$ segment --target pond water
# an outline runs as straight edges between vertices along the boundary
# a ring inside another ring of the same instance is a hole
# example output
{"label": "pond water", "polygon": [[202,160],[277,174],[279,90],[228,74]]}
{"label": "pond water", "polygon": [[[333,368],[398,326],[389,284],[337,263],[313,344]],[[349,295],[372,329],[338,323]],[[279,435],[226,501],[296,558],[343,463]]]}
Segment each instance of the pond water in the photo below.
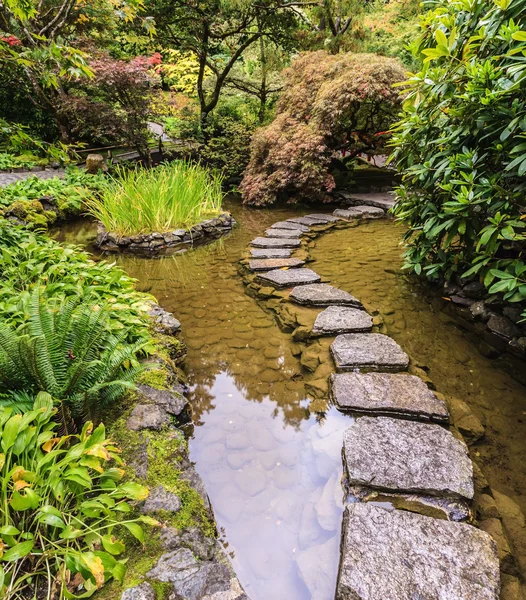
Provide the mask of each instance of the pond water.
{"label": "pond water", "polygon": [[[223,541],[242,583],[251,599],[333,600],[339,554],[339,538],[342,508],[341,471],[342,432],[352,421],[331,407],[324,415],[309,413],[301,368],[294,354],[289,334],[282,333],[271,316],[245,294],[237,264],[249,241],[274,222],[313,211],[298,209],[249,210],[232,201],[227,206],[240,224],[228,238],[176,257],[156,259],[117,257],[117,262],[139,281],[138,288],[156,295],[160,304],[180,318],[188,347],[187,372],[195,426],[190,444],[191,455],[211,497]],[[316,239],[311,267],[333,284],[358,296],[369,309],[377,309],[385,320],[389,332],[420,365],[425,365],[440,392],[464,398],[486,423],[488,441],[473,450],[493,486],[513,497],[525,510],[526,468],[521,459],[524,448],[526,396],[524,387],[504,370],[521,369],[506,361],[490,361],[479,354],[474,343],[443,300],[397,274],[400,264],[399,229],[393,222],[373,221],[352,229],[338,230]],[[92,224],[80,223],[62,228],[57,237],[89,246],[95,233]]]}

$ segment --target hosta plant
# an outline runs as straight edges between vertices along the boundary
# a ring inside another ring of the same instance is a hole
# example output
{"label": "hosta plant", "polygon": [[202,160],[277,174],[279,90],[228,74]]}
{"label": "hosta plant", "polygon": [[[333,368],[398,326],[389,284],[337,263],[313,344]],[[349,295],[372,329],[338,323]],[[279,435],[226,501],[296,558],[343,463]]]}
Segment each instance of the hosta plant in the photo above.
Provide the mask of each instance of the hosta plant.
{"label": "hosta plant", "polygon": [[95,428],[87,422],[78,436],[57,436],[53,400],[49,394],[41,392],[35,399],[32,409],[24,414],[13,414],[11,408],[0,408],[0,475],[0,596],[6,600],[87,598],[111,578],[122,580],[125,570],[125,540],[135,538],[143,543],[144,533],[140,523],[157,524],[149,517],[133,518],[130,502],[147,498],[148,489],[136,483],[123,480],[124,472],[118,450],[106,436],[103,424]]}

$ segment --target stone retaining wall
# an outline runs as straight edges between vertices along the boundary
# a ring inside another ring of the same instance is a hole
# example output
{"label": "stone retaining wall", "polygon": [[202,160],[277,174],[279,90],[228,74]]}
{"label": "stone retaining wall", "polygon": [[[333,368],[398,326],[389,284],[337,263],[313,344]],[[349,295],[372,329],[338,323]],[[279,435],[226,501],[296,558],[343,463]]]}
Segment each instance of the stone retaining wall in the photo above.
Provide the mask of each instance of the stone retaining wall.
{"label": "stone retaining wall", "polygon": [[[368,315],[358,298],[331,286],[309,268],[309,248],[318,234],[334,228],[357,227],[363,219],[384,216],[384,209],[371,210],[364,206],[352,206],[346,210],[339,209],[332,215],[311,215],[275,224],[251,243],[250,254],[241,261],[240,271],[250,294],[275,316],[279,326],[292,335],[294,350],[305,372],[306,391],[311,397],[310,412],[321,415],[329,408],[328,397],[340,410],[356,417],[342,439],[344,462],[344,488],[347,496],[342,537],[342,550],[336,600],[377,600],[381,598],[445,597],[457,600],[517,600],[522,597],[522,582],[526,573],[526,532],[524,516],[512,500],[490,487],[476,463],[472,462],[468,446],[483,440],[484,427],[463,400],[442,396],[424,371],[388,336],[380,314]],[[395,510],[374,506],[370,501],[389,502]]]}
{"label": "stone retaining wall", "polygon": [[115,233],[109,232],[99,223],[96,245],[106,253],[126,253],[151,256],[184,252],[191,246],[203,245],[229,233],[236,223],[230,212],[224,212],[214,218],[205,220],[189,229],[179,229],[166,233],[153,232],[149,234],[139,234],[131,236],[119,236]]}

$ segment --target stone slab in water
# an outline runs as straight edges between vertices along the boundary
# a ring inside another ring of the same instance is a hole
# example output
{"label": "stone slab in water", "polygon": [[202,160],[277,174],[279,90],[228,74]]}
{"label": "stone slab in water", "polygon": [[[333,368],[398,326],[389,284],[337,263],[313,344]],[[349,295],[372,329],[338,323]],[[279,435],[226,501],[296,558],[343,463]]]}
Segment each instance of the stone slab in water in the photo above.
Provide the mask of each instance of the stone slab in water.
{"label": "stone slab in water", "polygon": [[341,306],[329,306],[316,317],[313,328],[313,334],[330,335],[352,332],[363,332],[370,331],[373,325],[372,318],[363,310],[356,308]]}
{"label": "stone slab in water", "polygon": [[500,585],[499,565],[495,543],[489,535],[469,525],[450,522],[399,510],[390,510],[369,504],[354,503],[345,508],[342,538],[342,551],[335,600],[498,600]]}
{"label": "stone slab in water", "polygon": [[305,215],[306,218],[313,219],[320,221],[320,223],[325,223],[336,222],[340,220],[338,217],[330,214],[308,214],[310,215]]}
{"label": "stone slab in water", "polygon": [[289,258],[292,253],[292,249],[282,248],[275,248],[277,249],[269,248],[254,248],[250,250],[251,257],[260,259],[271,258]]}
{"label": "stone slab in water", "polygon": [[266,273],[257,274],[259,278],[266,282],[269,282],[276,287],[290,287],[298,285],[303,285],[313,283],[320,281],[320,276],[311,269],[301,268],[302,269],[280,270],[273,270]]}
{"label": "stone slab in water", "polygon": [[267,271],[272,269],[293,268],[300,267],[305,264],[305,261],[295,258],[272,258],[268,259],[256,259],[249,261],[249,269],[252,271]]}
{"label": "stone slab in water", "polygon": [[318,225],[322,225],[328,222],[327,221],[312,217],[297,217],[286,220],[290,223],[294,223],[307,226]]}
{"label": "stone slab in water", "polygon": [[394,194],[390,193],[385,193],[375,192],[373,193],[352,193],[346,201],[349,205],[354,206],[359,205],[364,206],[371,206],[380,208],[387,210],[394,206],[395,202]]}
{"label": "stone slab in water", "polygon": [[282,229],[274,228],[270,228],[265,231],[265,235],[268,237],[277,238],[299,238],[303,232],[299,230]]}
{"label": "stone slab in water", "polygon": [[273,229],[280,229],[297,230],[303,232],[308,232],[310,228],[307,226],[292,222],[285,221],[281,221],[273,224],[270,228]]}
{"label": "stone slab in water", "polygon": [[338,217],[345,219],[361,218],[364,216],[362,211],[356,210],[353,208],[348,209],[336,209],[333,214]]}
{"label": "stone slab in water", "polygon": [[381,373],[340,373],[331,375],[331,397],[337,407],[342,411],[355,411],[365,413],[395,415],[423,420],[448,421],[448,411],[444,402],[437,397],[426,385],[421,379],[413,375]]}
{"label": "stone slab in water", "polygon": [[383,209],[372,206],[358,205],[351,208],[355,210],[361,212],[363,216],[370,217],[380,217],[385,215],[385,211]]}
{"label": "stone slab in water", "polygon": [[289,299],[298,304],[313,306],[346,305],[344,306],[362,307],[361,302],[356,298],[347,292],[327,284],[320,283],[320,284],[307,285],[292,289]]}
{"label": "stone slab in water", "polygon": [[339,335],[331,345],[331,351],[338,371],[350,371],[361,368],[380,371],[399,371],[404,370],[408,367],[409,361],[408,357],[398,344],[386,335],[374,333],[366,334],[354,333]]}
{"label": "stone slab in water", "polygon": [[464,498],[469,500],[473,498],[473,467],[465,444],[440,425],[385,417],[360,417],[344,432],[344,457],[349,485],[361,485],[384,491],[404,493],[419,493],[432,495]]}
{"label": "stone slab in water", "polygon": [[250,242],[251,246],[266,248],[292,248],[299,247],[301,243],[300,240],[292,238],[274,238],[258,237]]}

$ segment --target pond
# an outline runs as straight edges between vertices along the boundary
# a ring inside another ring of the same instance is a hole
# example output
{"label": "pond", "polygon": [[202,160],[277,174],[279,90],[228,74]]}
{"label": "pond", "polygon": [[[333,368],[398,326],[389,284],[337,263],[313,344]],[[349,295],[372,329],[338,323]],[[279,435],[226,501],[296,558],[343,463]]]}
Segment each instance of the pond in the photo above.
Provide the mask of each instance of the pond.
{"label": "pond", "polygon": [[[222,539],[250,599],[291,598],[298,600],[332,600],[337,574],[342,506],[341,471],[342,432],[352,421],[331,407],[324,415],[309,412],[302,372],[289,335],[280,331],[273,318],[245,293],[237,265],[250,240],[274,222],[312,211],[312,207],[249,211],[231,199],[225,208],[232,211],[239,225],[228,238],[172,258],[144,259],[118,256],[117,262],[139,281],[139,289],[155,294],[160,304],[180,318],[188,351],[186,366],[195,426],[190,443],[191,455],[211,497]],[[351,229],[339,230],[318,238],[312,252],[312,269],[362,300],[367,308],[379,310],[390,334],[427,371],[440,392],[463,398],[486,424],[487,440],[472,451],[493,486],[511,496],[526,510],[526,468],[522,460],[526,430],[526,396],[524,386],[511,376],[525,365],[517,365],[505,358],[493,362],[479,354],[475,342],[444,300],[399,274],[401,249],[399,245],[401,230],[391,221],[372,221]],[[60,238],[89,245],[95,230],[91,224],[81,223],[61,228]]]}

